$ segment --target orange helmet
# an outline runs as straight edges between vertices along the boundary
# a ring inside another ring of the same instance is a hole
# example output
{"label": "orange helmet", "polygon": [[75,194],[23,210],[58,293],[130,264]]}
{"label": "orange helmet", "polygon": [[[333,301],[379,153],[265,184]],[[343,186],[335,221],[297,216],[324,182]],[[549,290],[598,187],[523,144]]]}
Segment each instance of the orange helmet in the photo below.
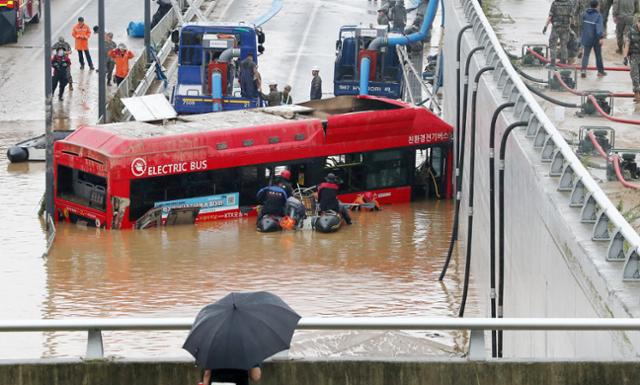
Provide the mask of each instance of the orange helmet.
{"label": "orange helmet", "polygon": [[282,171],[281,170],[280,175],[281,177],[287,180],[290,180],[291,176],[291,172],[288,170],[286,169]]}

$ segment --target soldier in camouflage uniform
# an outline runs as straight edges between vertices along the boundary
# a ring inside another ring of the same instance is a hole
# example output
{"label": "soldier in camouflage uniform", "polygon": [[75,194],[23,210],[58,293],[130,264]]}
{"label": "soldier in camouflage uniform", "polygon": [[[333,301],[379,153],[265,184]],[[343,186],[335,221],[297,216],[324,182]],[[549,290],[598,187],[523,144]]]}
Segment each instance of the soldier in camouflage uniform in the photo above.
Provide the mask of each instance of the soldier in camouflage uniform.
{"label": "soldier in camouflage uniform", "polygon": [[549,24],[552,24],[552,30],[549,39],[549,46],[551,54],[551,66],[555,66],[556,58],[557,57],[558,43],[560,46],[560,62],[566,64],[568,57],[568,48],[567,48],[570,37],[570,32],[571,16],[573,12],[572,5],[569,0],[554,0],[551,6],[548,18],[542,33],[546,33]]}
{"label": "soldier in camouflage uniform", "polygon": [[630,74],[633,85],[634,99],[636,103],[640,102],[640,16],[636,15],[633,19],[633,25],[628,30],[627,38],[624,45],[624,62],[630,66]]}
{"label": "soldier in camouflage uniform", "polygon": [[614,0],[601,0],[600,3],[600,12],[603,18],[603,22],[605,34],[606,36],[607,23],[609,12]]}
{"label": "soldier in camouflage uniform", "polygon": [[624,42],[624,36],[626,35],[629,28],[633,23],[634,14],[639,11],[638,6],[638,0],[614,0],[613,5],[613,16],[616,23],[616,29],[617,47],[618,45],[617,53],[621,54]]}

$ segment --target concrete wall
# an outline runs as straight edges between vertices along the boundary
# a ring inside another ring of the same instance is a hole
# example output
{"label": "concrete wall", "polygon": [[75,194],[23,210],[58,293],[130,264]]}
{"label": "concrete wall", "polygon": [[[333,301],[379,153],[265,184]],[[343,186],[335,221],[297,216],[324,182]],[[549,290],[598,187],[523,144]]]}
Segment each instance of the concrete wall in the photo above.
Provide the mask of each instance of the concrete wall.
{"label": "concrete wall", "polygon": [[[557,193],[557,178],[548,177],[548,164],[541,164],[539,155],[521,130],[516,129],[508,140],[505,177],[505,214],[505,317],[632,317],[633,313],[613,292],[612,279],[622,285],[621,274],[608,276],[602,272],[607,266],[602,267],[606,246],[595,245],[591,240],[591,226],[579,223],[575,209],[569,208],[567,193]],[[472,245],[472,276],[481,306],[481,316],[489,316],[489,242],[490,238],[489,217],[489,173],[488,158],[490,121],[495,108],[506,101],[498,90],[493,76],[490,72],[483,75],[478,90],[474,216],[474,225]],[[640,345],[637,333],[601,332],[505,332],[505,356],[520,357],[558,357],[603,358],[637,356],[637,349]],[[455,126],[456,98],[455,50],[458,31],[466,22],[460,0],[446,1],[445,52],[445,119]],[[466,131],[467,143],[462,202],[459,258],[464,258],[465,250],[468,206],[470,129]],[[479,44],[472,31],[466,31],[462,41],[461,68],[462,74],[467,53]],[[508,108],[498,121],[497,137],[500,138],[505,127],[516,120]],[[475,54],[470,67],[470,84],[478,69],[486,65],[483,53]],[[469,85],[469,111],[471,111],[471,84]],[[499,139],[496,145],[496,159],[499,146]],[[470,128],[470,114],[467,123]]]}
{"label": "concrete wall", "polygon": [[[640,365],[632,362],[605,363],[599,362],[470,362],[460,361],[426,362],[337,361],[287,361],[268,363],[263,366],[263,378],[259,383],[263,385],[411,385],[458,385],[462,384],[495,385],[591,385],[614,384],[618,385],[635,384],[640,376]],[[129,362],[98,361],[88,362],[0,364],[0,385],[40,385],[44,384],[85,385],[196,385],[200,379],[200,372],[192,363],[180,362]]]}

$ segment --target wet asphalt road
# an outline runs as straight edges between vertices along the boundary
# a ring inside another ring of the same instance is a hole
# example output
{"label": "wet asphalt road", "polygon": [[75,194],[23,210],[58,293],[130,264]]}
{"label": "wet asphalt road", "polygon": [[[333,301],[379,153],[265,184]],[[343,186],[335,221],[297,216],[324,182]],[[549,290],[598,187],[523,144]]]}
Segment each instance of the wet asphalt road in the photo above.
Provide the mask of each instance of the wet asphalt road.
{"label": "wet asphalt road", "polygon": [[[12,121],[41,121],[32,123],[43,127],[44,113],[44,23],[28,25],[23,36],[19,38],[18,43],[0,47],[0,124],[5,127]],[[74,128],[77,123],[94,123],[97,119],[98,73],[89,71],[88,64],[83,72],[79,68],[77,53],[72,54],[72,73],[74,84],[74,92],[65,91],[65,101],[59,102],[55,97],[53,103],[54,129],[63,129]],[[52,15],[52,45],[60,35],[73,46],[71,31],[79,16],[83,16],[87,24],[92,27],[97,24],[97,0],[56,0],[51,3]],[[124,43],[138,55],[144,45],[142,38],[129,38],[126,33],[127,24],[132,20],[139,21],[144,19],[144,2],[125,0],[106,0],[106,30],[114,33],[114,41]],[[89,42],[91,56],[97,69],[98,53],[98,42],[97,35],[93,34]],[[69,123],[70,118],[74,123]]]}

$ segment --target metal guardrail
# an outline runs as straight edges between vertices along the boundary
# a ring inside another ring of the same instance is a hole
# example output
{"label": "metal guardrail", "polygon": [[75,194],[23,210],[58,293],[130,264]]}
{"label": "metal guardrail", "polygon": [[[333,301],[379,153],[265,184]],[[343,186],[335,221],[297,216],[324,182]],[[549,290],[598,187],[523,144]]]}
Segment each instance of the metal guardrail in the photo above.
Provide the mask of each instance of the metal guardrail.
{"label": "metal guardrail", "polygon": [[640,237],[621,214],[589,173],[535,99],[515,70],[477,0],[460,0],[467,18],[480,45],[485,46],[484,53],[488,65],[495,66],[494,77],[505,98],[515,103],[514,114],[519,120],[524,120],[530,122],[526,128],[526,136],[533,141],[533,147],[541,153],[541,162],[550,164],[550,177],[560,177],[557,190],[570,192],[570,207],[581,208],[580,218],[582,223],[593,223],[592,240],[609,242],[605,260],[611,261],[625,262],[622,275],[624,281],[640,281]]}
{"label": "metal guardrail", "polygon": [[[414,317],[359,317],[355,318],[341,317],[332,318],[306,317],[300,320],[296,330],[338,330],[342,331],[367,330],[467,330],[471,332],[468,358],[472,360],[487,360],[484,338],[484,331],[495,330],[527,330],[550,331],[555,330],[588,331],[640,331],[640,319],[588,318],[440,318]],[[84,319],[73,319],[43,320],[0,320],[0,332],[39,332],[88,331],[87,349],[85,359],[104,359],[102,331],[143,331],[166,330],[189,330],[195,318],[143,318],[115,319],[96,318]]]}

